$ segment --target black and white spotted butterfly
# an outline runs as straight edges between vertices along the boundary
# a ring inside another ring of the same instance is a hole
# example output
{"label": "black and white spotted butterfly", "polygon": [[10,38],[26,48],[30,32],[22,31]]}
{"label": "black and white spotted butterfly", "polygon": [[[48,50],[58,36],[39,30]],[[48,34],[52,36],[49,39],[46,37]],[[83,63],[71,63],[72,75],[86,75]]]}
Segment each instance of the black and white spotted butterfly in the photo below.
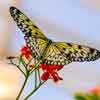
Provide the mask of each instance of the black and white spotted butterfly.
{"label": "black and white spotted butterfly", "polygon": [[59,42],[54,42],[46,37],[36,25],[26,16],[18,9],[14,7],[10,7],[10,13],[14,20],[17,24],[17,25],[21,30],[24,34],[24,37],[27,45],[30,49],[33,54],[34,54],[34,58],[39,59],[37,58],[41,59],[42,63],[53,65],[65,65],[72,62],[77,61],[81,62],[86,61],[93,61],[98,59],[99,57],[100,59],[100,52],[97,50],[96,49],[84,46],[71,43]]}

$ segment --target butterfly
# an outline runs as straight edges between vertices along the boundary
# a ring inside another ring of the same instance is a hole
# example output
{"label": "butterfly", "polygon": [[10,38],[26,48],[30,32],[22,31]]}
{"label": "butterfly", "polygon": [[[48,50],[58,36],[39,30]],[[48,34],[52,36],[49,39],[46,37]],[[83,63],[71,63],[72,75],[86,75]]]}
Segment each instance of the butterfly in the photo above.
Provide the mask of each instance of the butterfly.
{"label": "butterfly", "polygon": [[20,29],[24,35],[24,38],[27,45],[31,51],[35,59],[41,59],[41,63],[53,65],[63,65],[63,66],[68,64],[72,62],[76,62],[91,61],[98,60],[96,59],[100,58],[100,51],[96,50],[98,49],[91,48],[87,46],[80,45],[72,43],[60,42],[55,42],[45,36],[41,30],[24,14],[18,9],[15,7],[10,7],[10,13],[17,25]]}

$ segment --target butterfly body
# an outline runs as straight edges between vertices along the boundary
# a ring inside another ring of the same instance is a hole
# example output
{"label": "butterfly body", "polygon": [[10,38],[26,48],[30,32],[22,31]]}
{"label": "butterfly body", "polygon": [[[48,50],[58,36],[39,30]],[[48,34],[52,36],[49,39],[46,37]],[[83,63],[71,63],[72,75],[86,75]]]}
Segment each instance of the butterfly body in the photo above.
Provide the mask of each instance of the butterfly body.
{"label": "butterfly body", "polygon": [[98,59],[99,57],[100,59],[100,51],[96,50],[96,49],[80,45],[72,43],[60,42],[55,42],[50,39],[47,38],[41,31],[28,17],[24,15],[21,11],[14,7],[11,7],[10,10],[11,15],[16,23],[17,23],[17,25],[24,34],[24,38],[28,47],[29,47],[31,51],[34,56],[35,59],[40,59],[42,64],[43,63],[54,65],[66,65],[72,62],[76,62],[76,61],[80,62],[87,61],[93,61]]}

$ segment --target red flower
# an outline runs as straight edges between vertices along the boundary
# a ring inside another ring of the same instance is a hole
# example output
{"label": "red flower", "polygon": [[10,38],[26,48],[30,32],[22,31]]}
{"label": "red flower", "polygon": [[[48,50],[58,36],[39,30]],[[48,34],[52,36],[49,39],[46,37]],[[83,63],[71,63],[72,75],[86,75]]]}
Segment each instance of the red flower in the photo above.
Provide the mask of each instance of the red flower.
{"label": "red flower", "polygon": [[51,65],[45,64],[41,64],[40,67],[40,69],[41,67],[44,72],[41,77],[42,80],[47,80],[49,78],[53,79],[54,82],[58,82],[60,80],[64,80],[60,77],[59,76],[57,72],[58,71],[63,68],[63,66],[57,65]]}
{"label": "red flower", "polygon": [[100,87],[97,87],[90,89],[90,92],[96,94],[100,94]]}
{"label": "red flower", "polygon": [[48,72],[44,72],[41,77],[41,79],[45,81],[46,80],[49,78],[49,73]]}
{"label": "red flower", "polygon": [[31,53],[28,47],[26,46],[24,46],[21,50],[22,55],[24,55],[28,60],[30,58],[31,54]]}

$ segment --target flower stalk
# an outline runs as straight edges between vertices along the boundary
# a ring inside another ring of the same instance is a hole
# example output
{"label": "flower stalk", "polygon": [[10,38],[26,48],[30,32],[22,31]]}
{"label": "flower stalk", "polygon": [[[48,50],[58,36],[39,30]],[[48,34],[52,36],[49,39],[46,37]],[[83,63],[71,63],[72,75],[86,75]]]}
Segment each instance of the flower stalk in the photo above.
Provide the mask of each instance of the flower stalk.
{"label": "flower stalk", "polygon": [[28,94],[24,100],[28,100],[28,98],[34,94],[46,81],[44,81],[38,85],[29,95]]}
{"label": "flower stalk", "polygon": [[20,100],[19,99],[26,85],[29,75],[27,75],[24,82],[20,91],[18,94],[17,98],[16,99],[16,100]]}
{"label": "flower stalk", "polygon": [[[28,93],[28,94],[25,98],[24,100],[28,100],[28,98],[34,94],[48,79],[52,79],[54,82],[58,82],[59,80],[63,80],[62,79],[58,74],[57,72],[61,69],[63,68],[63,66],[55,65],[41,64],[39,60],[37,62],[36,59],[35,60],[34,55],[32,54],[27,46],[24,46],[21,50],[21,55],[20,53],[19,57],[8,57],[9,61],[10,59],[10,64],[11,64],[15,65],[24,76],[25,78],[24,82],[16,98],[16,100],[19,100],[23,92],[28,80],[30,75],[33,75],[32,73],[34,73],[34,83],[35,81],[34,86],[34,87],[30,93]],[[16,59],[18,62],[18,63],[14,60]],[[24,68],[25,70],[22,69]],[[42,74],[41,72],[42,70]]]}

